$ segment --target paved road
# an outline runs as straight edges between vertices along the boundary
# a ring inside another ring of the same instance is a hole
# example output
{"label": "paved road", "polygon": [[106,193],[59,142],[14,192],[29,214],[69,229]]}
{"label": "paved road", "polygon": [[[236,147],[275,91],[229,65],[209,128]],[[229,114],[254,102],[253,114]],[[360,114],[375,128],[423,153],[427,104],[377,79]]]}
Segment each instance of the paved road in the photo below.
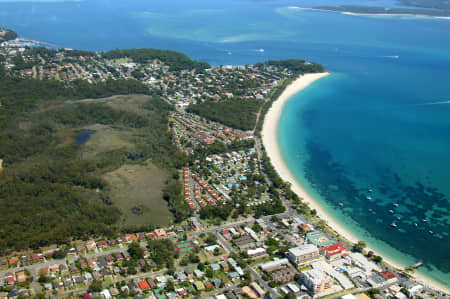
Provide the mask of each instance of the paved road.
{"label": "paved road", "polygon": [[[26,269],[30,271],[31,273],[36,272],[37,275],[40,268],[47,267],[57,264],[71,263],[74,262],[80,258],[80,256],[73,256],[75,257],[66,258],[58,260],[52,260],[42,263],[25,266],[21,267],[13,268],[6,270],[0,272],[0,276],[3,276],[10,272],[15,272],[20,271]],[[117,248],[105,251],[100,251],[96,253],[89,254],[82,256],[88,259],[94,258],[115,253],[124,252],[127,250],[127,246],[122,248]]]}

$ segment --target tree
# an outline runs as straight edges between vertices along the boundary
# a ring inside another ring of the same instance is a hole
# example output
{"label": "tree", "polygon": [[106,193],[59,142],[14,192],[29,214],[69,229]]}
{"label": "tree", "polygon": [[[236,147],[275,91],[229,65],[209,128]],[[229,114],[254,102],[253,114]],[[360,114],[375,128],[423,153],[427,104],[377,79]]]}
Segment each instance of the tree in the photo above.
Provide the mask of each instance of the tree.
{"label": "tree", "polygon": [[52,255],[53,258],[56,259],[62,259],[66,257],[66,252],[64,250],[58,249],[60,250],[55,250]]}
{"label": "tree", "polygon": [[101,292],[103,288],[102,281],[98,280],[93,280],[89,286],[88,290],[91,292]]}
{"label": "tree", "polygon": [[128,246],[128,252],[130,255],[132,259],[140,259],[144,257],[144,251],[143,249],[138,243],[134,242]]}
{"label": "tree", "polygon": [[207,244],[212,245],[210,244],[215,244],[217,241],[217,237],[216,235],[212,233],[208,233],[206,238],[205,241]]}
{"label": "tree", "polygon": [[363,252],[364,248],[366,247],[366,243],[363,241],[359,241],[353,245],[353,250],[357,252]]}

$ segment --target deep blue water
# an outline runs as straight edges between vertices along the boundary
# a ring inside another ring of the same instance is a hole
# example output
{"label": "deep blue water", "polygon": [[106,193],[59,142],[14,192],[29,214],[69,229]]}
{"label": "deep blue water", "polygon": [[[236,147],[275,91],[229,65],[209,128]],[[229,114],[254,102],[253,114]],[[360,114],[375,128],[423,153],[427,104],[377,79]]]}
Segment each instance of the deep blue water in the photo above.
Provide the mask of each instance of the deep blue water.
{"label": "deep blue water", "polygon": [[[311,86],[288,102],[279,126],[279,138],[283,155],[295,176],[345,226],[376,249],[406,265],[422,260],[428,268],[419,270],[450,287],[450,183],[450,104],[446,104],[450,99],[450,21],[423,17],[389,17],[349,16],[338,13],[307,10],[289,7],[294,6],[309,7],[315,5],[361,3],[375,5],[396,6],[394,1],[318,0],[293,1],[281,0],[233,0],[229,1],[207,0],[131,1],[91,0],[76,2],[36,2],[17,3],[0,0],[0,26],[15,29],[21,36],[49,42],[65,47],[99,50],[139,47],[165,48],[181,51],[198,60],[204,60],[216,65],[252,63],[269,59],[303,58],[324,64],[333,74]],[[368,187],[374,190],[371,201],[366,200]],[[395,229],[390,225],[393,221],[399,226]]]}
{"label": "deep blue water", "polygon": [[75,137],[76,142],[79,144],[83,144],[87,142],[91,137],[91,135],[95,133],[95,130],[81,130]]}

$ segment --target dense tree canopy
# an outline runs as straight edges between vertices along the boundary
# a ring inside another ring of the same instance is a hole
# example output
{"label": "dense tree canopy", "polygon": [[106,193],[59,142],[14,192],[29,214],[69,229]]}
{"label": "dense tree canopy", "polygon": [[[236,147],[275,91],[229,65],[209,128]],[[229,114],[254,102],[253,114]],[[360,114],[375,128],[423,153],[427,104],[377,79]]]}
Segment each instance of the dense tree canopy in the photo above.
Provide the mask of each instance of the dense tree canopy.
{"label": "dense tree canopy", "polygon": [[190,105],[187,111],[198,115],[205,118],[237,129],[246,130],[251,130],[254,128],[256,121],[256,115],[261,103],[260,101],[249,99],[232,99],[216,102],[208,101],[193,105]]}
{"label": "dense tree canopy", "polygon": [[131,58],[134,62],[139,63],[146,63],[152,60],[157,59],[162,61],[169,66],[172,71],[184,70],[185,69],[190,70],[195,69],[199,70],[203,70],[211,66],[207,63],[194,61],[184,54],[177,52],[168,50],[150,49],[136,49],[118,50],[118,49],[103,53],[103,57],[110,59],[127,58]]}

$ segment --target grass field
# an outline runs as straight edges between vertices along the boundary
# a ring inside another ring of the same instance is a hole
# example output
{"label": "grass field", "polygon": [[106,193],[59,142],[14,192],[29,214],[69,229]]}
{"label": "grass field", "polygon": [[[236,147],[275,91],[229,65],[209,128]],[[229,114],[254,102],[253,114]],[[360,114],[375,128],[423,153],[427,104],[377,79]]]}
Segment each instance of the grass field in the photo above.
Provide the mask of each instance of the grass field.
{"label": "grass field", "polygon": [[90,139],[85,143],[82,150],[82,154],[84,158],[90,158],[103,152],[124,148],[134,148],[133,139],[133,130],[122,130],[105,125],[96,124],[94,125],[85,127],[82,129],[89,130],[93,130],[96,132],[91,135]]}
{"label": "grass field", "polygon": [[110,185],[110,192],[111,199],[114,205],[120,208],[123,214],[122,226],[139,225],[150,223],[163,226],[169,224],[171,216],[166,203],[162,198],[162,192],[167,174],[165,171],[158,168],[150,163],[146,165],[125,165],[118,169],[102,176]]}
{"label": "grass field", "polygon": [[132,62],[132,59],[130,58],[122,58],[118,59],[115,59],[109,60],[115,63],[125,63]]}

